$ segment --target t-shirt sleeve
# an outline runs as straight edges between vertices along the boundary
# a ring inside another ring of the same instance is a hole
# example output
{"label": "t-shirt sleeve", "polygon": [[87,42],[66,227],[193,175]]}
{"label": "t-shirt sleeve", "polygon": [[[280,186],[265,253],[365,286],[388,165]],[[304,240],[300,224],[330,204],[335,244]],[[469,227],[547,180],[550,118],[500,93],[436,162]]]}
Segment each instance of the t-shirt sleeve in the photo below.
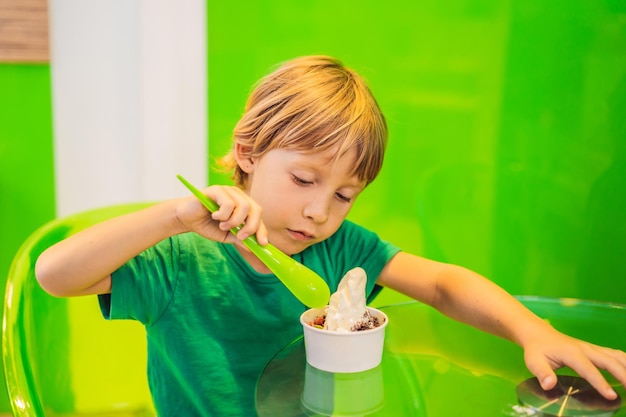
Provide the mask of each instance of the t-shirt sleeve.
{"label": "t-shirt sleeve", "polygon": [[108,319],[134,319],[146,325],[155,323],[163,313],[171,300],[175,289],[178,274],[180,251],[178,239],[174,237],[165,240],[141,253],[126,263],[112,274],[112,285],[111,294],[99,295],[99,303],[103,316]]}

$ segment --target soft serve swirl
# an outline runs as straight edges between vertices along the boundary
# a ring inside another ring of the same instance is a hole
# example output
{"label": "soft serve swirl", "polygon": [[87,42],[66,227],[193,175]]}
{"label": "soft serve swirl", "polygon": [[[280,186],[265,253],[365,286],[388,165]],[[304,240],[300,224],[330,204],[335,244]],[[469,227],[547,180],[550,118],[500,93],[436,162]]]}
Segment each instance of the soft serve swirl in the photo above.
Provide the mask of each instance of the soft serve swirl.
{"label": "soft serve swirl", "polygon": [[359,267],[355,267],[346,273],[340,282],[336,292],[331,295],[324,326],[327,330],[343,332],[351,332],[363,327],[364,323],[368,327],[373,327],[368,324],[372,319],[366,307],[365,289],[367,281],[367,276],[365,270]]}

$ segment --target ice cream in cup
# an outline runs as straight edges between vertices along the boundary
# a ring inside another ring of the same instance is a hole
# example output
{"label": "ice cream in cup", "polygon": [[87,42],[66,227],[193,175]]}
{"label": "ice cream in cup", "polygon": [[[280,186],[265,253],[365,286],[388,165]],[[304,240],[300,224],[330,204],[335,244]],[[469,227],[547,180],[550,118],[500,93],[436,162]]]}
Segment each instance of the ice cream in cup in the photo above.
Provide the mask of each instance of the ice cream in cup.
{"label": "ice cream in cup", "polygon": [[365,371],[376,367],[381,363],[383,349],[385,328],[388,322],[387,316],[380,310],[366,306],[365,287],[367,279],[365,271],[358,267],[349,271],[341,280],[337,290],[331,297],[329,305],[325,307],[309,309],[301,315],[300,320],[303,327],[306,360],[309,365],[321,370],[334,373],[351,373]]}

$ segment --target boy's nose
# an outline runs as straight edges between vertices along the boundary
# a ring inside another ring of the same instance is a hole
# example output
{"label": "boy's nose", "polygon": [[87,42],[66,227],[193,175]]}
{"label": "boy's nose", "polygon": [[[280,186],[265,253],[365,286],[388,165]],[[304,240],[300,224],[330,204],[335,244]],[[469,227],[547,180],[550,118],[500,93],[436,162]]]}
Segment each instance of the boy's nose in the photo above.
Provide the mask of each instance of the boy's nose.
{"label": "boy's nose", "polygon": [[305,205],[304,210],[304,216],[311,219],[316,223],[322,223],[328,221],[329,209],[329,203],[326,199],[322,198],[316,198]]}

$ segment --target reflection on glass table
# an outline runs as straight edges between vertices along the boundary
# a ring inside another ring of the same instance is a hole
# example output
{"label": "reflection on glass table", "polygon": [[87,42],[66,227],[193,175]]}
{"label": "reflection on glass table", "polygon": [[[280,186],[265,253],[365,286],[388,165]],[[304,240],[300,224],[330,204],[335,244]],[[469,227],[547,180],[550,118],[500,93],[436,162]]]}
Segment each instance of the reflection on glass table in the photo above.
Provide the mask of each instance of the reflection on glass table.
{"label": "reflection on glass table", "polygon": [[[533,375],[525,368],[522,349],[512,343],[485,333],[450,319],[428,306],[417,302],[409,302],[380,308],[389,316],[382,364],[378,367],[365,372],[349,374],[333,374],[315,369],[306,363],[303,339],[298,338],[282,350],[269,362],[258,381],[256,396],[258,417],[343,416],[426,416],[437,417],[458,416],[469,417],[551,415],[626,416],[626,408],[622,402],[612,403],[610,413],[599,409],[581,413],[564,407],[559,414],[544,414],[521,403],[517,396],[518,388]],[[600,303],[579,300],[530,297],[518,297],[527,307],[565,333],[599,344],[626,350],[626,306],[620,304]],[[626,396],[625,389],[610,375],[604,374],[623,400]],[[565,367],[556,373],[565,376],[576,375]]]}

